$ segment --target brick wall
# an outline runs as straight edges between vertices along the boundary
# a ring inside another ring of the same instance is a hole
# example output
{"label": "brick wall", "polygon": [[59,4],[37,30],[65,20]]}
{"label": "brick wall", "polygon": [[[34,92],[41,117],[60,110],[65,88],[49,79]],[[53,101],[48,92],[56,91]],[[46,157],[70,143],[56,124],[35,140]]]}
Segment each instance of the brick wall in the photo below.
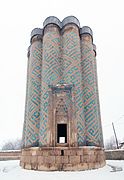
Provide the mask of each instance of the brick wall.
{"label": "brick wall", "polygon": [[0,154],[0,161],[7,160],[19,160],[21,155],[21,150],[17,150],[19,151],[1,151]]}
{"label": "brick wall", "polygon": [[105,155],[107,160],[124,160],[124,148],[123,150],[119,149],[121,150],[107,150],[105,151]]}

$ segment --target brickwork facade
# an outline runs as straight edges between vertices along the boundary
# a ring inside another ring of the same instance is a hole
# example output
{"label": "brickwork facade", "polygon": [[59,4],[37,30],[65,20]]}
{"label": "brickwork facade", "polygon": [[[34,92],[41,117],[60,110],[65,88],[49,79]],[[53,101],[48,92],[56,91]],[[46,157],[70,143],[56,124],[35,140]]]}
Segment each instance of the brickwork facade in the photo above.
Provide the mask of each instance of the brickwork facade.
{"label": "brickwork facade", "polygon": [[[31,44],[28,50],[28,61],[27,84],[25,111],[25,116],[23,132],[23,152],[28,154],[26,158],[22,152],[21,166],[27,169],[45,169],[65,169],[63,170],[74,169],[75,165],[83,169],[79,164],[83,163],[86,169],[92,167],[93,163],[97,164],[97,160],[89,165],[88,159],[92,159],[89,155],[81,154],[81,152],[85,150],[84,146],[89,147],[92,158],[96,157],[92,152],[90,147],[101,147],[100,151],[104,154],[102,149],[103,145],[103,139],[100,113],[96,64],[96,49],[93,43],[93,34],[91,29],[86,26],[80,28],[80,24],[77,18],[73,16],[67,16],[61,23],[58,18],[51,16],[46,19],[43,24],[43,29],[37,28],[34,29],[31,34]],[[38,147],[37,153],[44,153],[41,155],[34,156],[29,152],[36,152],[31,149],[33,147]],[[43,150],[43,151],[39,148],[50,148],[57,147],[61,148],[65,147],[65,149]],[[60,153],[58,156],[54,155],[55,152]],[[48,165],[48,160],[51,165]],[[83,150],[80,149],[81,146]],[[96,149],[94,149],[95,153]]]}

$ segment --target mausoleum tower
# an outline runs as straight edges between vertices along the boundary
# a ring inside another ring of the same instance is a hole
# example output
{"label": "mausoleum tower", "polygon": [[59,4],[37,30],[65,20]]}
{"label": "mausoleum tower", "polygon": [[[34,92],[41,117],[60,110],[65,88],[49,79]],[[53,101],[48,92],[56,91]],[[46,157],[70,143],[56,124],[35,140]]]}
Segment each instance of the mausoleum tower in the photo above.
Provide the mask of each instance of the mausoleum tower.
{"label": "mausoleum tower", "polygon": [[105,165],[105,159],[103,145],[103,139],[99,104],[98,83],[97,79],[96,56],[96,47],[93,43],[93,33],[90,27],[86,26],[80,27],[80,22],[75,16],[69,16],[64,18],[62,22],[56,17],[52,16],[46,18],[43,24],[43,29],[37,28],[33,29],[31,33],[31,43],[28,49],[28,59],[27,82],[26,100],[25,109],[25,116],[22,141],[23,143],[21,160],[20,163],[23,168],[41,170],[83,170],[101,167]]}

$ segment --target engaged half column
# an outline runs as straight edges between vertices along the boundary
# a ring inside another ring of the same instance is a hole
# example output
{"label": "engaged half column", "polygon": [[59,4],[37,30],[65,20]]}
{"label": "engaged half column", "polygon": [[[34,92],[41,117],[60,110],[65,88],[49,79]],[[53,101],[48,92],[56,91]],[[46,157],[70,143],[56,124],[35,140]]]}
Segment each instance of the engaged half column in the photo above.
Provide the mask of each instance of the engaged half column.
{"label": "engaged half column", "polygon": [[62,32],[63,52],[64,75],[64,83],[66,84],[73,85],[72,92],[72,99],[73,107],[74,107],[72,111],[72,118],[71,123],[72,123],[70,128],[73,133],[72,132],[72,136],[70,139],[72,140],[71,144],[73,144],[73,142],[76,146],[76,143],[81,146],[81,145],[85,145],[85,125],[83,107],[83,103],[82,86],[81,67],[81,60],[80,43],[80,39],[79,30],[80,24],[77,18],[70,16],[71,17],[66,17],[62,22],[63,27]]}
{"label": "engaged half column", "polygon": [[99,132],[98,128],[99,128],[98,124],[97,113],[98,105],[96,101],[96,92],[95,88],[94,83],[96,80],[94,74],[94,62],[93,43],[93,35],[92,31],[89,27],[85,26],[80,30],[81,40],[81,48],[82,58],[81,62],[82,68],[82,80],[83,88],[84,106],[85,121],[86,131],[86,145],[91,146],[99,146]]}
{"label": "engaged half column", "polygon": [[51,16],[53,17],[48,17],[44,22],[44,27],[43,46],[43,55],[42,74],[42,87],[41,106],[41,110],[40,129],[40,146],[46,146],[51,144],[51,140],[52,128],[50,120],[51,119],[53,118],[49,117],[49,94],[50,96],[49,90],[50,86],[55,86],[59,83],[61,78],[60,73],[61,75],[60,62],[60,33],[61,23],[58,18]]}
{"label": "engaged half column", "polygon": [[36,28],[32,31],[31,36],[31,43],[30,50],[28,56],[29,58],[28,63],[27,88],[26,99],[25,118],[24,125],[23,138],[25,139],[24,143],[25,142],[23,146],[26,147],[38,146],[39,142],[39,132],[40,116],[40,112],[41,94],[41,78],[42,60],[42,29]]}

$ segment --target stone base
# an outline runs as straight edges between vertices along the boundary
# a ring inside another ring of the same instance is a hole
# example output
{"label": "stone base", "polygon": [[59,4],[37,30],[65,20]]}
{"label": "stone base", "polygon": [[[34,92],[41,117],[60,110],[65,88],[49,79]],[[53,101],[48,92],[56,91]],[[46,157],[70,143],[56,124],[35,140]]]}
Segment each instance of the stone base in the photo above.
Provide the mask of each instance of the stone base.
{"label": "stone base", "polygon": [[84,146],[82,147],[48,147],[34,147],[22,149],[22,153],[20,161],[20,166],[25,169],[35,170],[46,171],[76,171],[92,169],[96,169],[104,166],[105,164],[105,156],[104,149],[103,149],[99,147]]}

